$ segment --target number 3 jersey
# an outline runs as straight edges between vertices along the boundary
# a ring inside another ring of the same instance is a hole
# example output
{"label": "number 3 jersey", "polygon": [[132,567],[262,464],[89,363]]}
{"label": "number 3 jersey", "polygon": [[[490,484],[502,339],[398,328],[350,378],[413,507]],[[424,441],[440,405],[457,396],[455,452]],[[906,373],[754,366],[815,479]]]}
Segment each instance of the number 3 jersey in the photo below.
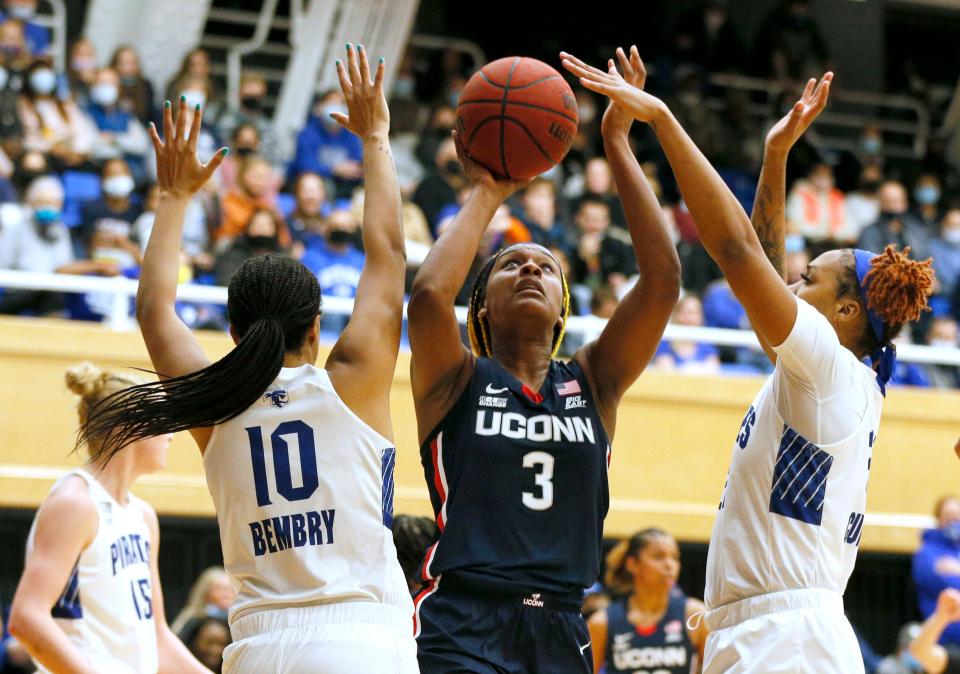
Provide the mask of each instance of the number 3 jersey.
{"label": "number 3 jersey", "polygon": [[[93,666],[96,671],[118,674],[153,673],[159,670],[150,563],[151,537],[144,516],[144,505],[131,494],[126,507],[117,502],[90,473],[79,469],[71,472],[55,484],[51,492],[65,479],[75,475],[84,480],[98,516],[97,530],[92,542],[81,551],[61,595],[51,610],[52,617],[74,645]],[[28,556],[34,548],[36,519],[28,535],[27,548]]]}
{"label": "number 3 jersey", "polygon": [[583,589],[593,584],[598,577],[603,524],[609,501],[607,474],[610,454],[609,445],[583,371],[575,362],[552,361],[540,391],[532,391],[494,360],[477,358],[473,374],[461,396],[421,446],[421,458],[439,530],[438,539],[427,551],[421,571],[424,581],[443,577],[499,592],[525,594],[534,590],[582,599]]}
{"label": "number 3 jersey", "polygon": [[284,368],[262,398],[237,417],[215,427],[203,457],[207,483],[216,508],[225,567],[238,593],[230,614],[231,621],[257,610],[357,601],[382,603],[412,615],[412,602],[397,558],[389,525],[392,518],[394,451],[392,444],[355,415],[338,396],[326,371],[307,364],[297,368]]}
{"label": "number 3 jersey", "polygon": [[882,400],[875,373],[841,345],[834,330],[823,315],[800,298],[795,326],[782,344],[774,348],[778,356],[777,365],[747,412],[734,442],[732,461],[713,531],[708,552],[705,603],[709,610],[752,596],[786,590],[813,588],[832,590],[842,594],[853,569],[863,527],[871,453],[880,419]]}

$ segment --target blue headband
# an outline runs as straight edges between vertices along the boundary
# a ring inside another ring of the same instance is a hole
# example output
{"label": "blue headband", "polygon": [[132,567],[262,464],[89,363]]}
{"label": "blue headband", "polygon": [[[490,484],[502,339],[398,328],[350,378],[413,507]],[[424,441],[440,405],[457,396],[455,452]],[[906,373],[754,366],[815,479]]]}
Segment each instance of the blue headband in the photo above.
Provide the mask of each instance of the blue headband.
{"label": "blue headband", "polygon": [[860,249],[854,249],[858,284],[862,300],[872,331],[880,345],[870,353],[871,366],[875,370],[880,391],[885,397],[885,387],[893,373],[896,361],[896,350],[894,345],[888,342],[884,343],[884,323],[882,318],[872,309],[868,306],[865,279],[871,268],[871,262],[877,255],[871,252]]}

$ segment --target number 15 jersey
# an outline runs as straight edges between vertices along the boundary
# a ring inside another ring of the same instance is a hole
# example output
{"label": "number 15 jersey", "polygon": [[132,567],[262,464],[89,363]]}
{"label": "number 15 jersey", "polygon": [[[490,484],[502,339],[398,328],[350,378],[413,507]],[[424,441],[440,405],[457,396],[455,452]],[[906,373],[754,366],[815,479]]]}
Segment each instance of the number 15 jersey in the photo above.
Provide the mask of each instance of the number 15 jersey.
{"label": "number 15 jersey", "polygon": [[581,600],[583,589],[596,582],[599,570],[603,523],[609,502],[607,474],[610,454],[609,444],[583,371],[576,362],[553,361],[540,391],[532,391],[493,359],[477,358],[473,373],[461,396],[421,446],[421,458],[439,530],[438,540],[427,551],[421,572],[424,581],[444,575],[483,589],[521,594],[536,590]]}
{"label": "number 15 jersey", "polygon": [[230,614],[231,622],[255,610],[358,601],[382,603],[412,614],[412,602],[397,558],[389,526],[392,513],[394,450],[391,443],[356,416],[338,396],[326,371],[307,364],[297,368],[284,368],[262,398],[237,417],[215,427],[203,457],[207,482],[217,513],[225,567],[238,593]]}

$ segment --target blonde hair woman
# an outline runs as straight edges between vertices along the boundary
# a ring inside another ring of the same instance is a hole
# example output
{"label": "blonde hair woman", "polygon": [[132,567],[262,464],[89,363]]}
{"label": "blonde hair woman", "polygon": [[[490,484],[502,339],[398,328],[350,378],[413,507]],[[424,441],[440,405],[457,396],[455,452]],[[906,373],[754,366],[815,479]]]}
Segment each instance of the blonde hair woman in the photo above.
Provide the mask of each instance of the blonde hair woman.
{"label": "blonde hair woman", "polygon": [[[95,460],[57,480],[37,514],[28,538],[26,564],[12,606],[9,629],[28,651],[41,671],[100,672],[209,672],[188,651],[167,627],[157,565],[159,540],[158,520],[153,508],[128,491],[138,477],[163,469],[171,436],[167,434],[134,442],[107,462]],[[91,409],[108,396],[143,380],[83,363],[66,371],[67,388],[80,396],[78,410],[80,423],[84,424]],[[92,454],[106,438],[90,437]]]}
{"label": "blonde hair woman", "polygon": [[225,570],[219,566],[213,566],[204,570],[193,584],[190,591],[187,602],[171,625],[172,632],[179,635],[187,623],[192,619],[215,615],[226,618],[227,611],[233,603],[235,596],[235,592]]}

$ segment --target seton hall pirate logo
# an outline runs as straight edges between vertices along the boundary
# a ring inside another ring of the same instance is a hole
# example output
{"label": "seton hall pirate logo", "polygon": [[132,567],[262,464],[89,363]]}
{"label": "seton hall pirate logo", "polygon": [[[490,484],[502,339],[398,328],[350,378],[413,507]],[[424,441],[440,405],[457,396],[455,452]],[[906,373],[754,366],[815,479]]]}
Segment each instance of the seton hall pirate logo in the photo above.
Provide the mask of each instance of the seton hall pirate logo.
{"label": "seton hall pirate logo", "polygon": [[263,395],[263,399],[268,399],[273,407],[281,408],[284,405],[289,403],[287,392],[282,389],[271,391],[269,391]]}

